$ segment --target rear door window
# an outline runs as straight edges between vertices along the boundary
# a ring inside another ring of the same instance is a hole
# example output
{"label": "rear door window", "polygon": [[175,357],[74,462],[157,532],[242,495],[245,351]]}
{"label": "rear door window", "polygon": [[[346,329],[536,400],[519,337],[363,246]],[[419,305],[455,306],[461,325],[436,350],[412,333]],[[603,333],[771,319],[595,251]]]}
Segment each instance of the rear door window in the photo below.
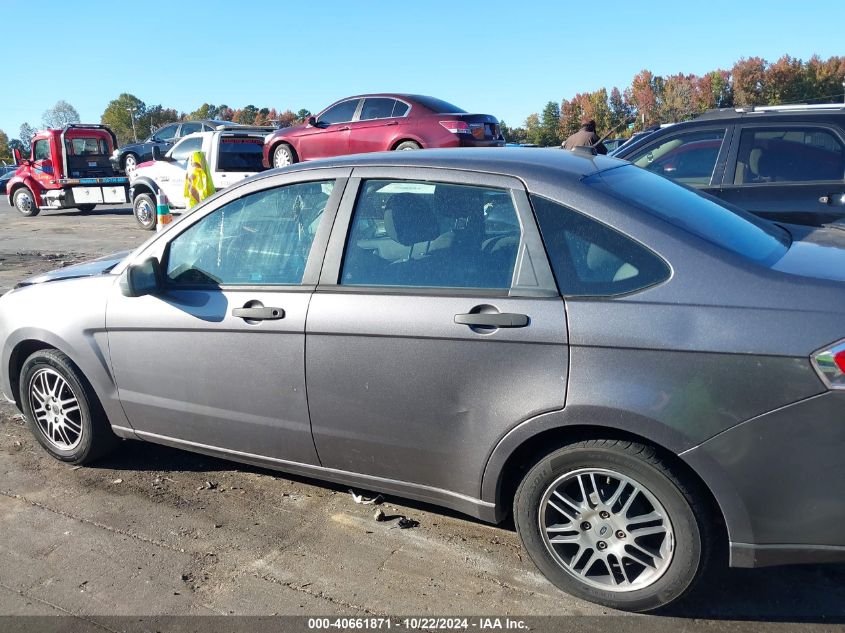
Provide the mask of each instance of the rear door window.
{"label": "rear door window", "polygon": [[773,127],[747,128],[741,131],[733,182],[738,185],[785,182],[835,181],[842,182],[845,175],[843,143],[831,132],[822,128],[804,127]]}
{"label": "rear door window", "polygon": [[396,101],[389,98],[367,98],[364,102],[359,119],[360,121],[376,119],[392,118]]}
{"label": "rear door window", "polygon": [[709,185],[712,177],[725,134],[726,129],[714,129],[665,137],[639,151],[628,158],[634,164],[647,170],[691,186],[702,187]]}
{"label": "rear door window", "polygon": [[531,199],[543,239],[561,294],[565,296],[609,296],[632,292],[660,283],[670,276],[670,268],[661,258],[640,244],[613,229],[561,204],[540,196],[532,195]]}
{"label": "rear door window", "polygon": [[229,172],[255,172],[262,171],[263,137],[229,137],[225,136],[220,139],[218,157],[218,170]]}
{"label": "rear door window", "polygon": [[501,289],[510,289],[521,236],[521,226],[509,191],[484,187],[425,181],[371,180],[363,183],[353,215],[339,282],[344,285],[406,287]]}

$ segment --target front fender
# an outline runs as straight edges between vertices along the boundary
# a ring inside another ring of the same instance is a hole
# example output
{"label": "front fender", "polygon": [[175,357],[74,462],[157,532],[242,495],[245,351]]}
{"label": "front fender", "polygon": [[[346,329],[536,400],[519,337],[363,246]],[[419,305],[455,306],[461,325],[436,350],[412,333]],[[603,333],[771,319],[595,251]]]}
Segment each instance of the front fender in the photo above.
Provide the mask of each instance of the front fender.
{"label": "front fender", "polygon": [[14,192],[17,189],[22,185],[28,188],[32,193],[35,204],[39,207],[43,206],[43,203],[41,195],[41,188],[38,182],[30,176],[23,177],[19,176],[14,176],[7,184],[7,198],[10,206],[14,205],[12,201]]}

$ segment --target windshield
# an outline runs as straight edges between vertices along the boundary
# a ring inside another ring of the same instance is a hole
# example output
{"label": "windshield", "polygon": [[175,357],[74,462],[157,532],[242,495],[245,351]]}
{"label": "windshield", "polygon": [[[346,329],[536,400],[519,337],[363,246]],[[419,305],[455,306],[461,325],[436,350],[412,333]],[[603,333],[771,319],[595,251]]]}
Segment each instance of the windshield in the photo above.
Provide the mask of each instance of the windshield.
{"label": "windshield", "polygon": [[466,111],[448,102],[431,97],[418,95],[413,97],[413,99],[426,108],[431,110],[436,113],[440,114],[451,113],[465,113]]}
{"label": "windshield", "polygon": [[777,261],[787,250],[791,241],[789,234],[778,226],[736,207],[724,203],[709,195],[700,193],[634,166],[627,165],[594,174],[584,179],[584,183],[625,203],[635,205],[643,210],[707,241],[752,260],[767,264]]}

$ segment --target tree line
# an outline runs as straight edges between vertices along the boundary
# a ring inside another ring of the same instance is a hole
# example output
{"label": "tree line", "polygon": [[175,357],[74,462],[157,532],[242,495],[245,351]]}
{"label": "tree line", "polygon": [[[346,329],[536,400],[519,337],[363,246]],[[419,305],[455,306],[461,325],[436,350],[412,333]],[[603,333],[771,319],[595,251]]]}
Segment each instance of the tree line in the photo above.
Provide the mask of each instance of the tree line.
{"label": "tree line", "polygon": [[540,113],[530,114],[521,127],[509,127],[502,121],[503,132],[508,142],[529,143],[544,146],[557,145],[579,129],[583,119],[594,119],[600,136],[611,131],[611,137],[626,137],[637,131],[658,124],[689,120],[710,109],[798,103],[842,102],[845,76],[845,56],[834,56],[824,61],[816,55],[805,61],[785,55],[771,64],[761,57],[742,58],[729,70],[716,69],[703,75],[681,74],[660,76],[644,69],[633,77],[630,86],[621,90],[616,87],[577,94],[560,102],[549,101]]}

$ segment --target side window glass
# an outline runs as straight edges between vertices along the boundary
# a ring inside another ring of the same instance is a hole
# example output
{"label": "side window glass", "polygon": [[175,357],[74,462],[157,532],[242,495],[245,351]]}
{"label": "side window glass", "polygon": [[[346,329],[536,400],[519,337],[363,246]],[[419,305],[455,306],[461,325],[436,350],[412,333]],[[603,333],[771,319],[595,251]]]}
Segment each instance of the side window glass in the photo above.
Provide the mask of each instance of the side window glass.
{"label": "side window glass", "polygon": [[328,110],[319,117],[320,123],[333,124],[351,121],[357,108],[359,100],[353,99],[337,104]]}
{"label": "side window glass", "polygon": [[261,191],[242,197],[215,210],[171,241],[167,258],[167,279],[173,285],[291,285],[301,283],[311,245],[333,186],[333,180],[298,184]]}
{"label": "side window glass", "polygon": [[393,109],[392,114],[393,117],[403,117],[408,113],[410,106],[402,101],[395,100]]}
{"label": "side window glass", "polygon": [[202,138],[197,137],[184,140],[175,145],[171,154],[171,158],[176,161],[188,160],[193,152],[202,150]]}
{"label": "side window glass", "polygon": [[845,175],[845,168],[843,146],[840,140],[828,131],[816,128],[760,128],[744,129],[741,133],[733,184],[749,184],[779,182],[799,182],[825,180],[842,182]]}
{"label": "side window glass", "polygon": [[165,141],[174,139],[176,137],[178,125],[174,124],[165,127],[156,132],[153,138],[158,141]]}
{"label": "side window glass", "polygon": [[256,137],[222,136],[219,141],[217,168],[221,171],[232,172],[258,172],[263,170],[262,160],[263,146],[263,138]]}
{"label": "side window glass", "polygon": [[725,129],[717,129],[680,135],[667,138],[645,148],[633,156],[629,160],[636,165],[679,182],[696,187],[709,186],[725,133]]}
{"label": "side window glass", "polygon": [[35,142],[34,147],[34,160],[42,160],[50,158],[50,155],[48,141],[49,140],[43,139]]}
{"label": "side window glass", "polygon": [[341,272],[341,284],[373,286],[508,289],[511,285],[516,258],[521,238],[521,228],[511,195],[507,191],[482,187],[418,181],[373,180],[364,182],[353,215]]}
{"label": "side window glass", "polygon": [[610,228],[560,204],[539,196],[531,198],[542,236],[561,294],[565,296],[610,296],[639,290],[667,279],[670,273],[669,268],[661,258],[638,243]]}
{"label": "side window glass", "polygon": [[359,118],[362,121],[367,120],[389,118],[393,116],[393,112],[395,100],[387,98],[366,98]]}
{"label": "side window glass", "polygon": [[202,131],[202,124],[198,123],[183,123],[180,130],[179,135],[181,137],[188,136],[186,135],[193,133]]}

